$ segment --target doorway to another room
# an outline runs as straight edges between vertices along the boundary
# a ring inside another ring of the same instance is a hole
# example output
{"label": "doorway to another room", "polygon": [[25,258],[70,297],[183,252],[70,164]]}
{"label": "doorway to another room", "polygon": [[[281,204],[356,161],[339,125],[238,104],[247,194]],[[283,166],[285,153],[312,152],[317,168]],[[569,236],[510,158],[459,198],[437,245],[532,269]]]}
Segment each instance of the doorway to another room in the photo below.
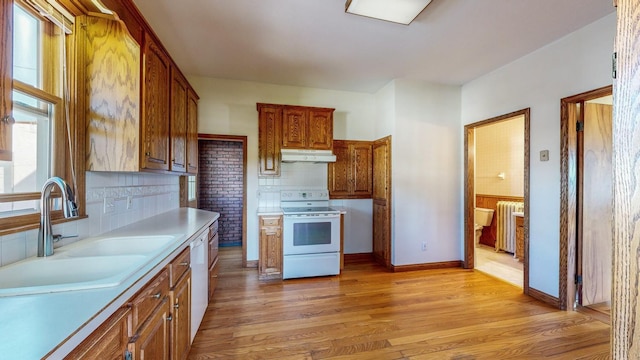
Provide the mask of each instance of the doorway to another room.
{"label": "doorway to another room", "polygon": [[612,218],[613,214],[612,125],[613,110],[612,103],[612,86],[607,86],[602,88],[562,99],[561,131],[562,143],[560,254],[560,302],[564,309],[579,309],[584,307],[609,315],[611,306],[612,262]]}
{"label": "doorway to another room", "polygon": [[246,267],[246,162],[247,136],[204,135],[200,134],[198,142],[199,156],[199,169],[197,177],[197,205],[199,209],[217,212],[220,214],[218,231],[220,247],[242,247],[243,253],[243,267]]}
{"label": "doorway to another room", "polygon": [[529,173],[529,108],[518,111],[465,126],[465,261],[465,268],[473,268],[524,289],[524,293],[528,293],[528,195]]}

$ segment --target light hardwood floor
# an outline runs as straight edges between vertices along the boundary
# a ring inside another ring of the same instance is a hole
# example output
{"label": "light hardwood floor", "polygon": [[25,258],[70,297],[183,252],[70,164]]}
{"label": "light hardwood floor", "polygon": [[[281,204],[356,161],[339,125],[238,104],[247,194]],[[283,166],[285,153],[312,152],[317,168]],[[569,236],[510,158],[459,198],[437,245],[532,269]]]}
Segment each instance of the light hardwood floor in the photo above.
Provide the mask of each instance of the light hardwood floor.
{"label": "light hardwood floor", "polygon": [[390,273],[371,263],[347,264],[341,276],[273,282],[258,282],[256,269],[241,269],[241,251],[225,248],[220,251],[221,268],[216,292],[194,341],[189,359],[210,359],[466,359],[609,359],[609,325],[586,313],[559,311],[523,295],[521,289],[476,271],[453,269]]}

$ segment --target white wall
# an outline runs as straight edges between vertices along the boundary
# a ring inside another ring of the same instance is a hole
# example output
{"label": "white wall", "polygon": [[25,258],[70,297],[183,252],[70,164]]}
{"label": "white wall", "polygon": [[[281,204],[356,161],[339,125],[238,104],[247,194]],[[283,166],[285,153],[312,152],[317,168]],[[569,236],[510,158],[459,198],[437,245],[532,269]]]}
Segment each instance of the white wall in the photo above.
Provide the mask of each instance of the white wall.
{"label": "white wall", "polygon": [[[274,178],[258,183],[258,114],[256,108],[256,102],[324,107],[335,108],[334,119],[334,139],[373,140],[375,133],[375,96],[371,94],[276,85],[260,83],[199,77],[189,77],[189,81],[200,97],[199,106],[199,119],[198,132],[209,134],[243,135],[248,137],[247,153],[247,260],[258,260],[258,240],[257,211],[259,204],[258,193],[270,189],[277,190],[279,186],[293,186],[289,182],[285,185]],[[278,198],[273,192],[272,199]],[[349,201],[343,205],[348,208]],[[356,212],[360,209],[356,204]]]}
{"label": "white wall", "polygon": [[[437,85],[403,79],[394,81],[395,113],[395,121],[392,142],[392,186],[393,236],[392,264],[400,265],[460,260],[462,227],[461,186],[462,173],[461,166],[462,139],[460,125],[460,87]],[[426,251],[422,251],[422,242],[426,242]]]}
{"label": "white wall", "polygon": [[[560,99],[566,97],[611,84],[611,62],[616,24],[615,13],[598,21],[493,72],[464,85],[462,89],[462,124],[468,124],[528,107],[531,109],[530,215],[530,287],[558,297],[559,269],[560,126]],[[550,161],[539,162],[539,152],[546,149],[550,151]]]}

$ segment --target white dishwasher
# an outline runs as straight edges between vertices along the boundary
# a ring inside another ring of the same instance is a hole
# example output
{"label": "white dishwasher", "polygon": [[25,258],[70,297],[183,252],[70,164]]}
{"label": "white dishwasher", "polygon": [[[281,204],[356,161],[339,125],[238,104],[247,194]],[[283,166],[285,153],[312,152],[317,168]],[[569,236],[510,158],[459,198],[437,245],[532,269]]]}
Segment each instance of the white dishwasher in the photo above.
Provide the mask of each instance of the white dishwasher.
{"label": "white dishwasher", "polygon": [[190,244],[191,268],[192,273],[191,292],[191,343],[200,325],[208,304],[208,261],[207,257],[208,235],[208,231],[204,231]]}

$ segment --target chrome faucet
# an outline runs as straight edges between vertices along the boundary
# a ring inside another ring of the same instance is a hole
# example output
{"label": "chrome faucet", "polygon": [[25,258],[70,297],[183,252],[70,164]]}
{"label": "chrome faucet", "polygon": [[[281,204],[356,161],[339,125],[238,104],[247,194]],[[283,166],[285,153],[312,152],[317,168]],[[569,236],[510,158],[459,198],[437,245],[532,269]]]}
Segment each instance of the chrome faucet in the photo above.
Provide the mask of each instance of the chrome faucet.
{"label": "chrome faucet", "polygon": [[37,257],[44,257],[53,255],[53,250],[54,236],[52,232],[50,210],[50,199],[52,190],[56,186],[61,190],[62,198],[62,210],[65,218],[72,218],[78,216],[78,211],[73,192],[66,182],[61,177],[51,177],[43,185],[40,202],[41,211],[39,232],[38,237],[38,244]]}

